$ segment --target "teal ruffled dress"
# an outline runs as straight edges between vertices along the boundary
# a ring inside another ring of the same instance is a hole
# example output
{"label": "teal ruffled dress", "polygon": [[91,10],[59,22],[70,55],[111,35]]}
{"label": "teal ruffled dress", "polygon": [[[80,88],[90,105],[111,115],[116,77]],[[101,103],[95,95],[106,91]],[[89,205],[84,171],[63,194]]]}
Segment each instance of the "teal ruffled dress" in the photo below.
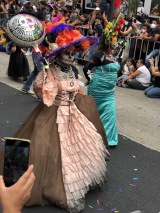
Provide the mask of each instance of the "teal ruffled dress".
{"label": "teal ruffled dress", "polygon": [[109,146],[114,146],[118,144],[118,135],[117,124],[116,115],[115,94],[115,87],[116,83],[117,73],[119,69],[119,66],[114,63],[108,63],[110,64],[94,67],[95,73],[88,87],[88,94],[94,97],[100,116],[100,117],[105,129],[108,142]]}

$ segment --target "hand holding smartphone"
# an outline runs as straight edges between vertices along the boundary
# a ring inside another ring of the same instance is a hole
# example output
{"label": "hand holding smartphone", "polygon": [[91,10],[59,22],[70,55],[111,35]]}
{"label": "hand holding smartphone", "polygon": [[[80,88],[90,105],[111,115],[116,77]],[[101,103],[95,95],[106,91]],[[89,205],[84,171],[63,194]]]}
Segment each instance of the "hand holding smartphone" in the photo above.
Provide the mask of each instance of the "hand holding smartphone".
{"label": "hand holding smartphone", "polygon": [[16,183],[23,174],[23,173],[27,171],[29,162],[29,155],[30,141],[25,139],[13,138],[5,138],[5,155],[3,173],[3,179],[4,177],[5,186],[9,187]]}

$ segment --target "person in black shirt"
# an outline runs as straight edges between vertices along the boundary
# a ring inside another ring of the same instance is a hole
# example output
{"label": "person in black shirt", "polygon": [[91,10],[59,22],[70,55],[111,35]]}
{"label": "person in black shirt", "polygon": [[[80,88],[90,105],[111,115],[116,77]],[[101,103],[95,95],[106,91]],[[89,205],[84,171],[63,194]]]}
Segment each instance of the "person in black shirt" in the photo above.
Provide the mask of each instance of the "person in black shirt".
{"label": "person in black shirt", "polygon": [[[101,37],[103,32],[103,27],[101,21],[102,23],[102,17],[101,15],[97,15],[95,21],[95,25],[94,23],[93,29],[91,25],[90,24],[89,32],[90,37],[91,35],[99,37]],[[90,60],[93,54],[97,51],[98,47],[98,43],[97,45],[94,45],[89,48],[88,60],[89,59]]]}
{"label": "person in black shirt", "polygon": [[156,43],[155,46],[153,42],[160,42],[160,24],[158,18],[157,20],[153,20],[150,26],[150,29],[148,31],[148,36],[142,38],[149,41],[149,45],[148,52],[149,53],[154,49],[152,48],[157,49],[159,49],[160,47],[160,43]]}

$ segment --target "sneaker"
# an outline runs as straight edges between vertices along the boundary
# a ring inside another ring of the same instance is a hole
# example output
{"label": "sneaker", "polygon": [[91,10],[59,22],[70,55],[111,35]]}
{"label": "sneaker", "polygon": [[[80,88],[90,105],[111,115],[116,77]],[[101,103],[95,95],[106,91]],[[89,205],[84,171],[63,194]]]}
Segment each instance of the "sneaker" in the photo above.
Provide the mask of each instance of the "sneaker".
{"label": "sneaker", "polygon": [[22,92],[26,94],[33,94],[35,93],[31,90],[28,91],[22,88],[21,91]]}
{"label": "sneaker", "polygon": [[26,94],[29,92],[27,91],[26,90],[22,88],[21,91],[22,92]]}

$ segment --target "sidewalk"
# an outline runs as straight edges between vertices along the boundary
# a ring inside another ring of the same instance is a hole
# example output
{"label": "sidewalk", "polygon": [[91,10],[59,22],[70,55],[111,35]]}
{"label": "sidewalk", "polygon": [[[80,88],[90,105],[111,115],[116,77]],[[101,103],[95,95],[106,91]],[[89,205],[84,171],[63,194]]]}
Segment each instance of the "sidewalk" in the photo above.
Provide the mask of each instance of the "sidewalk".
{"label": "sidewalk", "polygon": [[[144,95],[142,91],[120,88],[116,87],[116,92],[117,114],[117,120],[119,133],[132,139],[132,140],[152,149],[160,151],[160,138],[159,140],[160,132],[160,115],[159,111],[160,103],[160,99],[152,99],[148,98]],[[16,82],[10,79],[6,75],[8,64],[9,56],[4,53],[0,53],[0,62],[1,66],[0,73],[0,81],[6,84],[19,90],[22,86],[22,82]],[[27,56],[30,66],[30,70],[33,70],[33,65],[32,61],[31,56]],[[81,69],[79,74],[83,75]]]}

